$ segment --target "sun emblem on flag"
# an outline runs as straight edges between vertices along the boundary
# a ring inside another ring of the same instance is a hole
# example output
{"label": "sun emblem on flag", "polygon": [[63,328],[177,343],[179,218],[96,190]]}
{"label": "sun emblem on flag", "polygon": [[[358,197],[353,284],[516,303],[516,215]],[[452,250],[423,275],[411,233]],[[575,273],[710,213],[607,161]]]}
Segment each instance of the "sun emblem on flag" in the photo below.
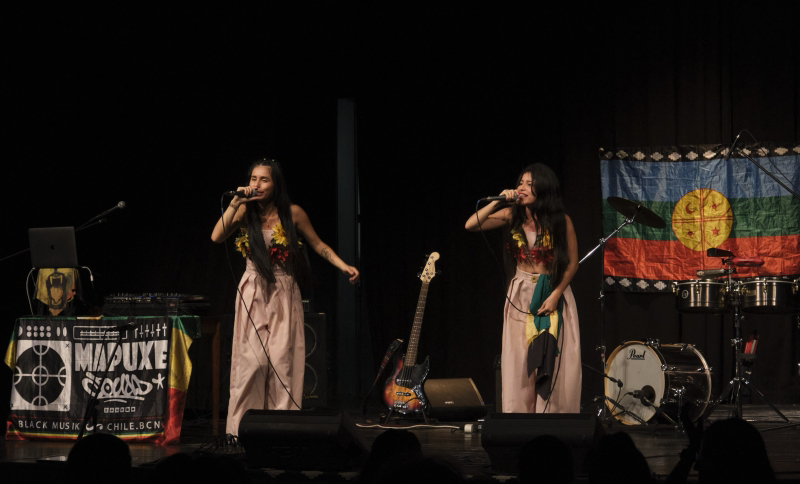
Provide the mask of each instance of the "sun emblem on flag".
{"label": "sun emblem on flag", "polygon": [[726,197],[716,190],[703,188],[687,192],[675,205],[672,216],[672,229],[679,241],[689,249],[697,251],[704,251],[709,248],[719,247],[729,236],[733,222],[733,213],[729,202]]}

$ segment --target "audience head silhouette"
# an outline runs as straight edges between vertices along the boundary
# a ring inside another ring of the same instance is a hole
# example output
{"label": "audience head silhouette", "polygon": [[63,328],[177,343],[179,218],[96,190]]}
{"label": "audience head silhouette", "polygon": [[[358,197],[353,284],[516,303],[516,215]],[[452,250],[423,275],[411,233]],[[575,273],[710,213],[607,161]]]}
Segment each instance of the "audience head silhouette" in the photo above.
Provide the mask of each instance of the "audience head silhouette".
{"label": "audience head silhouette", "polygon": [[610,433],[600,438],[597,444],[587,456],[586,465],[590,484],[598,484],[628,482],[646,483],[654,482],[648,465],[643,455],[636,447],[630,436],[624,432]]}
{"label": "audience head silhouette", "polygon": [[572,452],[564,442],[552,435],[543,435],[535,438],[522,447],[519,458],[519,480],[521,484],[536,483],[551,483],[555,484],[570,483],[574,481],[574,468]]}
{"label": "audience head silhouette", "polygon": [[775,482],[774,473],[768,458],[765,444],[762,437],[756,428],[746,421],[736,418],[716,422],[709,426],[703,436],[697,463],[695,467],[698,472],[698,481],[704,483],[764,483]]}
{"label": "audience head silhouette", "polygon": [[384,432],[377,437],[373,443],[370,454],[361,472],[361,482],[373,482],[377,472],[383,464],[395,456],[407,454],[421,455],[421,445],[416,435],[407,430],[399,429],[391,429]]}
{"label": "audience head silhouette", "polygon": [[76,442],[69,453],[66,468],[66,483],[103,483],[108,482],[109,476],[113,476],[114,482],[131,482],[131,468],[132,460],[128,445],[118,437],[112,434],[96,433],[87,436]]}

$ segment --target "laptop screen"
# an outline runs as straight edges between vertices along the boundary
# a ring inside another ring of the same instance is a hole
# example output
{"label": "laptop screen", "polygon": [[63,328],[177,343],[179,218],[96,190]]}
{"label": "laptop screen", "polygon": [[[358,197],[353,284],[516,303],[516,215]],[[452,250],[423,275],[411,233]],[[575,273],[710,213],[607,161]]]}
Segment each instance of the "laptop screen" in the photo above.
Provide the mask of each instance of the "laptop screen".
{"label": "laptop screen", "polygon": [[74,268],[78,267],[75,238],[75,232],[73,227],[51,227],[49,228],[29,228],[29,240],[31,255],[31,265],[35,268]]}

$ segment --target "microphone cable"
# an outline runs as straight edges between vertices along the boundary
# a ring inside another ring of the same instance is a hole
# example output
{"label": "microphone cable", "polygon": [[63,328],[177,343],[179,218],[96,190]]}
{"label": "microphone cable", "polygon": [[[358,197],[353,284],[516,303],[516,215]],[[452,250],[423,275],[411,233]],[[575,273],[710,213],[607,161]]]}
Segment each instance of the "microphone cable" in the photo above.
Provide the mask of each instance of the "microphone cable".
{"label": "microphone cable", "polygon": [[[476,203],[475,212],[476,218],[480,232],[486,245],[487,249],[492,255],[496,262],[502,279],[504,273],[505,272],[502,264],[493,250],[486,236],[481,224],[478,212],[479,203],[483,200],[478,200]],[[504,288],[505,298],[514,309],[527,315],[532,315],[533,313],[517,308],[508,296],[508,292],[506,288]],[[505,281],[502,280],[502,286],[505,287]]]}
{"label": "microphone cable", "polygon": [[[478,208],[481,200],[477,200],[475,210],[476,220],[478,224],[479,230],[485,242],[487,249],[492,255],[496,262],[500,271],[501,279],[505,270],[504,269],[500,261],[495,253],[492,249],[483,229],[478,212]],[[559,353],[559,362],[553,382],[551,385],[546,404],[542,413],[545,413],[549,405],[551,397],[555,387],[560,370],[561,362],[561,358],[564,341],[563,336],[560,349],[557,342],[557,346]],[[509,297],[508,294],[508,290],[504,288],[505,297],[509,304],[516,310],[527,315],[535,315],[528,311],[524,311],[516,307]],[[503,279],[502,286],[505,287],[505,282]],[[562,326],[560,333],[562,333],[564,328]]]}
{"label": "microphone cable", "polygon": [[[227,241],[231,234],[224,239],[224,244],[226,257],[232,278],[236,286],[237,292],[241,302],[245,309],[249,320],[257,337],[267,359],[268,365],[272,370],[294,405],[299,411],[303,408],[296,402],[275,368],[271,360],[270,356],[253,320],[249,309],[244,299],[235,275],[230,257],[228,244]],[[224,215],[225,209],[223,201],[225,194],[220,197],[221,221],[223,230],[223,234],[227,233],[224,220]],[[264,375],[265,387],[265,392],[267,383],[268,374]],[[263,367],[259,364],[259,371],[263,373]],[[272,334],[268,327],[265,327],[268,333]],[[266,409],[266,400],[264,404]],[[232,221],[236,214],[235,212]]]}

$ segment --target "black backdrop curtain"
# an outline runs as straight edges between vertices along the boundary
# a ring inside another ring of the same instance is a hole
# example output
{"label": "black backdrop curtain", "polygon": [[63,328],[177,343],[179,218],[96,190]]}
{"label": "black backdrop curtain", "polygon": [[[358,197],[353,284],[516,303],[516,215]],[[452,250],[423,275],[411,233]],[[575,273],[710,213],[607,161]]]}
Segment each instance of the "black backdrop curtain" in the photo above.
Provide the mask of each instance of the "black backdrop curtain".
{"label": "black backdrop curtain", "polygon": [[[503,297],[502,275],[481,236],[462,229],[477,199],[511,187],[520,168],[536,160],[549,164],[560,177],[569,213],[575,224],[581,254],[587,253],[601,236],[598,147],[729,143],[740,129],[747,128],[760,140],[796,144],[799,138],[797,2],[779,1],[757,6],[719,1],[694,5],[675,3],[630,10],[593,4],[580,11],[473,3],[454,9],[427,6],[424,10],[372,6],[356,8],[325,2],[298,9],[267,5],[256,11],[191,11],[61,12],[20,6],[13,16],[7,116],[15,121],[8,143],[3,184],[8,215],[2,255],[27,247],[27,227],[77,225],[124,199],[129,207],[109,223],[79,237],[79,259],[96,272],[97,297],[114,292],[178,292],[208,294],[218,314],[231,312],[235,290],[221,247],[208,242],[218,211],[218,194],[244,183],[243,172],[252,159],[268,154],[284,160],[292,198],[306,209],[323,240],[333,244],[337,236],[335,171],[336,97],[353,97],[358,103],[358,141],[362,215],[362,299],[372,334],[375,369],[391,339],[408,338],[419,288],[416,275],[426,253],[440,251],[442,274],[432,282],[422,329],[420,355],[431,357],[432,377],[473,377],[487,402],[494,401],[494,356],[499,354]],[[613,294],[606,306],[608,351],[623,341],[648,337],[702,344],[720,381],[729,378],[727,321],[680,321],[669,296]],[[763,350],[777,344],[755,367],[753,379],[773,402],[798,401],[796,328],[787,320],[759,324]],[[581,267],[573,283],[581,321],[583,361],[597,367],[599,259],[596,255]],[[30,264],[24,256],[2,264],[7,297],[0,334],[8,334],[14,318],[28,312],[22,282]],[[318,280],[314,295],[318,309],[335,314],[337,271],[312,257]],[[584,376],[583,400],[602,392],[602,382],[587,372]],[[3,367],[2,404],[7,406],[10,371]],[[489,247],[499,256],[500,234],[488,233]]]}
{"label": "black backdrop curtain", "polygon": [[[364,96],[359,113],[360,158],[363,211],[365,292],[374,339],[373,360],[377,362],[392,338],[408,338],[420,283],[414,278],[427,252],[440,251],[442,275],[432,282],[421,336],[420,355],[431,355],[431,377],[473,377],[487,403],[494,400],[494,357],[499,354],[504,292],[500,271],[481,236],[462,229],[477,199],[512,187],[519,170],[530,162],[545,162],[560,175],[568,211],[575,224],[581,257],[604,235],[600,223],[600,175],[595,150],[617,146],[713,143],[730,143],[739,130],[746,127],[762,141],[775,140],[794,146],[798,138],[798,38],[788,19],[796,17],[797,7],[783,1],[766,9],[748,10],[746,27],[732,28],[746,11],[724,3],[705,2],[689,6],[674,4],[648,8],[647,12],[598,7],[559,18],[561,27],[571,26],[568,34],[529,28],[538,18],[533,12],[513,19],[507,13],[468,20],[452,38],[417,35],[409,41],[424,47],[413,51],[398,47],[384,51],[364,77],[375,90]],[[680,316],[670,295],[608,293],[605,315],[607,353],[624,341],[657,338],[666,343],[690,342],[699,346],[713,368],[715,392],[730,378],[730,318]],[[746,320],[745,335],[757,326],[762,337],[753,380],[773,402],[800,401],[797,370],[797,328],[788,316]],[[595,255],[584,263],[572,283],[581,316],[582,360],[598,369],[600,256]],[[584,372],[583,402],[602,393],[602,379]],[[486,24],[496,26],[492,42],[471,33]],[[501,258],[500,234],[488,233],[490,249]],[[404,89],[382,92],[389,71]],[[411,73],[397,67],[413,65]],[[399,28],[389,33],[401,37]]]}

